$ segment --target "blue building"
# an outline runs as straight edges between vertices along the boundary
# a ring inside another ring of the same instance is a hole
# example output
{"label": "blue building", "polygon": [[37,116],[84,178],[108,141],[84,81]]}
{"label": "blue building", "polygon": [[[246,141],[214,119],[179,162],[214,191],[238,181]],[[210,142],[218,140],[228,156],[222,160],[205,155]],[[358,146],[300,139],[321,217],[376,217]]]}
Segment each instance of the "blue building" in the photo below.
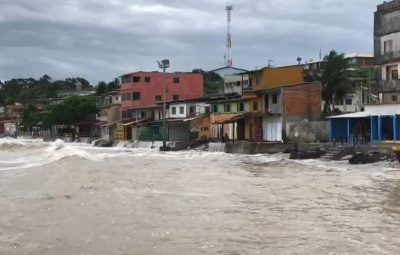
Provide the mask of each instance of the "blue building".
{"label": "blue building", "polygon": [[399,129],[400,109],[400,105],[396,104],[392,105],[366,105],[364,111],[353,113],[329,117],[329,125],[330,129],[329,133],[331,142],[338,141],[353,143],[370,143],[391,142],[395,143],[400,141]]}

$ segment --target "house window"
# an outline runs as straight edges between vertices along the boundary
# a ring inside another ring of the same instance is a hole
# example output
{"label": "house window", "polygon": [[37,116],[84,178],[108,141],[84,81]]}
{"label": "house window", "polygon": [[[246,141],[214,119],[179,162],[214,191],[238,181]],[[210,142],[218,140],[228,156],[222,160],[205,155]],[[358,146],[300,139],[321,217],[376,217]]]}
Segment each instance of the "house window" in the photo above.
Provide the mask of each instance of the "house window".
{"label": "house window", "polygon": [[272,104],[277,104],[278,102],[278,96],[276,93],[272,95]]}
{"label": "house window", "polygon": [[129,76],[125,76],[123,77],[122,78],[122,83],[129,83],[130,81],[130,77]]}
{"label": "house window", "polygon": [[259,85],[260,83],[260,77],[258,74],[256,77],[256,85]]}
{"label": "house window", "polygon": [[147,117],[147,113],[145,111],[141,111],[140,115],[142,119],[143,118],[146,118]]}
{"label": "house window", "polygon": [[335,105],[339,106],[343,105],[343,98],[336,98],[334,99]]}
{"label": "house window", "polygon": [[127,111],[122,111],[122,116],[123,120],[125,118],[127,118]]}
{"label": "house window", "polygon": [[132,93],[128,92],[126,95],[126,99],[127,101],[131,101],[132,99]]}
{"label": "house window", "polygon": [[388,40],[384,42],[384,53],[389,53],[393,51],[393,40]]}
{"label": "house window", "polygon": [[248,80],[244,80],[243,83],[244,86],[248,86],[249,82]]}
{"label": "house window", "polygon": [[133,92],[132,95],[132,100],[140,100],[140,95],[141,97],[140,92]]}
{"label": "house window", "polygon": [[350,98],[348,98],[345,100],[346,104],[347,105],[352,105],[352,99]]}
{"label": "house window", "polygon": [[258,109],[258,102],[253,102],[253,111],[257,111]]}
{"label": "house window", "polygon": [[173,100],[175,101],[179,100],[179,95],[173,95]]}
{"label": "house window", "polygon": [[124,93],[122,95],[122,101],[126,101],[127,95],[128,94]]}
{"label": "house window", "polygon": [[398,80],[398,70],[396,69],[394,70],[392,70],[391,73],[391,79],[394,80]]}
{"label": "house window", "polygon": [[179,111],[180,114],[184,114],[184,106],[180,106]]}
{"label": "house window", "polygon": [[231,112],[231,105],[229,104],[225,104],[224,107],[224,112]]}
{"label": "house window", "polygon": [[196,107],[194,106],[190,106],[190,109],[189,107],[190,114],[194,114],[196,109]]}
{"label": "house window", "polygon": [[214,105],[213,106],[213,112],[216,113],[218,112],[218,105],[216,104]]}
{"label": "house window", "polygon": [[171,109],[172,112],[172,115],[176,115],[176,107],[172,107],[172,111]]}
{"label": "house window", "polygon": [[151,80],[150,77],[145,77],[145,83],[150,83]]}
{"label": "house window", "polygon": [[241,82],[239,81],[237,81],[236,84],[236,86],[240,87],[241,86]]}
{"label": "house window", "polygon": [[127,109],[127,118],[133,118],[133,114],[134,110],[133,109],[129,109],[128,111]]}
{"label": "house window", "polygon": [[180,83],[180,78],[178,77],[174,77],[173,80],[174,83]]}
{"label": "house window", "polygon": [[140,82],[140,76],[133,76],[132,79],[133,82],[136,83]]}
{"label": "house window", "polygon": [[392,100],[393,102],[397,102],[398,100],[398,99],[397,95],[392,95]]}
{"label": "house window", "polygon": [[155,101],[158,102],[162,100],[161,95],[156,95],[155,97]]}
{"label": "house window", "polygon": [[210,113],[210,107],[208,106],[206,107],[205,108],[205,113],[208,114]]}
{"label": "house window", "polygon": [[243,112],[244,110],[244,103],[238,103],[238,110],[239,112]]}

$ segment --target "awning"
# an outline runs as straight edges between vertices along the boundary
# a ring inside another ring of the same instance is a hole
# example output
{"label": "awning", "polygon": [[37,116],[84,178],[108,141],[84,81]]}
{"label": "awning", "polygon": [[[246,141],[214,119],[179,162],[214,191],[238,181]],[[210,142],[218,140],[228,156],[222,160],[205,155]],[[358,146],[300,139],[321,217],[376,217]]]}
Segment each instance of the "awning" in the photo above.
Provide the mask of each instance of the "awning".
{"label": "awning", "polygon": [[364,112],[358,112],[346,114],[339,115],[327,117],[328,119],[332,119],[347,118],[363,118],[370,117],[371,115],[371,113],[363,111]]}
{"label": "awning", "polygon": [[140,119],[138,120],[137,120],[129,122],[123,124],[123,126],[131,126],[145,122],[146,122],[150,119]]}
{"label": "awning", "polygon": [[235,121],[244,117],[244,115],[242,114],[221,114],[217,115],[211,115],[211,123],[214,124],[220,124],[231,123]]}
{"label": "awning", "polygon": [[117,122],[108,123],[100,126],[103,127],[108,127],[113,126],[119,123],[119,121],[115,121]]}
{"label": "awning", "polygon": [[94,126],[101,126],[107,124],[107,121],[96,121],[98,122],[94,123]]}

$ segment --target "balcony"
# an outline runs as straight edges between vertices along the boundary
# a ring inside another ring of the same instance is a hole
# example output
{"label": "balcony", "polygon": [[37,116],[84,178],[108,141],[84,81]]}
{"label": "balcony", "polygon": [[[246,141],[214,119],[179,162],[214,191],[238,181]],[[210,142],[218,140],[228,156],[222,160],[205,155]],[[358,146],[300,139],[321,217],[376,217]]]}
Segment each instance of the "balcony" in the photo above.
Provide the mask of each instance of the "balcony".
{"label": "balcony", "polygon": [[392,52],[387,52],[383,54],[377,55],[375,57],[375,64],[379,64],[377,65],[388,63],[394,61],[400,60],[400,51],[390,51]]}
{"label": "balcony", "polygon": [[400,80],[380,80],[379,83],[380,87],[383,92],[396,91],[400,91]]}

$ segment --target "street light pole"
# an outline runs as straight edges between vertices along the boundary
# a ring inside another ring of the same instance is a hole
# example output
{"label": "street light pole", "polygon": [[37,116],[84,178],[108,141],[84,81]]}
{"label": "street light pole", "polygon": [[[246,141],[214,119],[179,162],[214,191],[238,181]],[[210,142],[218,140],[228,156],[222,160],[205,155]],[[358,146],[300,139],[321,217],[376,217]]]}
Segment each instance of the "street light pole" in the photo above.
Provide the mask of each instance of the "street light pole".
{"label": "street light pole", "polygon": [[163,59],[165,60],[158,61],[159,68],[163,70],[163,125],[163,146],[161,147],[160,148],[161,151],[166,151],[170,149],[166,146],[166,140],[167,132],[166,127],[167,129],[166,112],[166,103],[167,99],[166,96],[167,92],[165,76],[166,69],[170,67],[170,63],[168,59]]}

